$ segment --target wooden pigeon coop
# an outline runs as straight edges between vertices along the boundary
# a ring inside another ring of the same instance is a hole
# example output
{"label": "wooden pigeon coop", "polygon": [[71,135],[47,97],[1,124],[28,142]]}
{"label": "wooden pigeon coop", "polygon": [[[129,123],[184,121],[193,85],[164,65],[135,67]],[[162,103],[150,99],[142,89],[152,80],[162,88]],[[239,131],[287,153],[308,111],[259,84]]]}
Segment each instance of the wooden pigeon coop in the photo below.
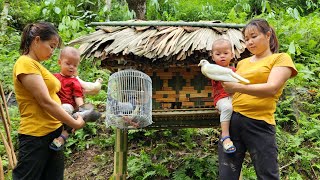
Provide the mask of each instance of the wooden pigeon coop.
{"label": "wooden pigeon coop", "polygon": [[[226,24],[219,22],[169,22],[147,21],[127,21],[123,22],[114,22],[90,23],[97,26],[97,31],[85,36],[76,39],[69,43],[70,45],[81,44],[80,49],[83,59],[93,57],[101,61],[101,66],[106,68],[113,72],[124,69],[132,68],[143,72],[149,75],[152,80],[152,124],[145,128],[172,128],[195,127],[212,127],[219,124],[219,114],[214,108],[213,103],[211,81],[202,74],[198,65],[201,59],[211,60],[211,50],[213,42],[219,38],[229,39],[233,47],[233,51],[237,59],[241,58],[241,54],[245,51],[245,46],[243,37],[240,29],[244,25],[230,24]],[[115,177],[120,178],[125,177],[125,172],[119,172],[127,168],[124,167],[120,170],[115,164]],[[117,136],[122,142],[126,140],[126,136]],[[116,154],[118,149],[116,144]]]}

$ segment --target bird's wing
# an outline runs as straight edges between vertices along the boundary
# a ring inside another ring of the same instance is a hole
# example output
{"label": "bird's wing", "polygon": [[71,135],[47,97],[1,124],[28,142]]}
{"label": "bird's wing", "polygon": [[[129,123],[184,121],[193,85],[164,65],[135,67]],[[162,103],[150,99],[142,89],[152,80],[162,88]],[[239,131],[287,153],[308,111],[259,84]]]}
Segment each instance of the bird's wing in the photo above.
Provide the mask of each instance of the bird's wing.
{"label": "bird's wing", "polygon": [[246,83],[250,83],[250,81],[244,78],[236,73],[232,71],[231,75],[235,78],[238,79],[238,80]]}
{"label": "bird's wing", "polygon": [[220,75],[216,74],[212,75],[213,74],[210,74],[206,76],[211,79],[216,81],[231,82],[238,82],[240,81],[229,74],[224,74]]}
{"label": "bird's wing", "polygon": [[101,83],[97,82],[88,84],[86,85],[89,85],[89,88],[84,89],[85,94],[94,95],[98,94],[100,92],[102,84],[101,86]]}
{"label": "bird's wing", "polygon": [[229,68],[224,67],[214,64],[207,64],[205,65],[204,66],[204,70],[206,73],[207,74],[216,74],[220,75],[225,74],[229,74],[231,70],[231,72],[233,71]]}
{"label": "bird's wing", "polygon": [[94,95],[98,93],[99,93],[99,92],[101,89],[102,84],[99,82],[98,81],[94,82],[88,82],[84,81],[77,76],[76,78],[77,78],[80,83],[81,87],[82,87],[85,94]]}
{"label": "bird's wing", "polygon": [[217,81],[234,82],[239,82],[241,81],[246,83],[250,83],[250,81],[242,77],[234,72],[229,68],[224,67],[214,64],[208,64],[204,65],[202,69],[201,69],[203,74],[209,78]]}
{"label": "bird's wing", "polygon": [[235,78],[233,77],[229,74],[233,71],[231,69],[223,67],[218,65],[212,64],[207,64],[203,66],[202,66],[201,70],[202,74],[209,78],[213,80],[219,81],[234,82],[240,82]]}

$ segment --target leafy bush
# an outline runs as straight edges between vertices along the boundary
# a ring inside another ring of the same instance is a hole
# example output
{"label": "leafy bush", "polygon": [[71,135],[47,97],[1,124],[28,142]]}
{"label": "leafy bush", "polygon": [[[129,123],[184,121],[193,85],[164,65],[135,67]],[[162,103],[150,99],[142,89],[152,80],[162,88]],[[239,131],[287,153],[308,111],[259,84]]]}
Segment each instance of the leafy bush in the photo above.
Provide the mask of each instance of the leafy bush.
{"label": "leafy bush", "polygon": [[[319,140],[320,100],[319,83],[320,75],[320,38],[319,1],[307,0],[292,1],[238,0],[147,0],[147,20],[185,21],[218,20],[233,23],[244,23],[253,18],[266,18],[275,29],[279,39],[281,52],[288,52],[292,57],[299,72],[298,76],[289,80],[276,110],[277,128],[277,140],[279,148],[279,160],[281,179],[317,179],[320,175]],[[129,131],[130,156],[128,160],[129,178],[140,179],[201,179],[217,177],[217,169],[216,142],[219,137],[218,129],[210,129],[205,131],[197,129],[184,129],[180,130],[165,130]],[[13,90],[12,75],[13,64],[19,56],[20,31],[27,23],[41,20],[50,21],[56,25],[64,42],[66,42],[93,31],[94,27],[87,26],[90,22],[97,21],[102,22],[108,20],[127,20],[133,18],[133,13],[129,11],[126,2],[113,0],[111,10],[107,9],[103,0],[92,1],[88,0],[39,0],[35,1],[26,0],[22,1],[10,1],[8,28],[6,34],[0,34],[0,66],[3,67],[0,75],[0,79],[5,89],[6,94]],[[106,129],[103,121],[95,123],[90,123],[83,129],[76,132],[68,141],[66,154],[69,158],[72,152],[79,151],[95,146],[108,150],[115,144],[115,137],[113,129]],[[108,71],[100,68],[100,62],[94,59],[83,59],[79,68],[79,76],[86,81],[94,81],[97,77],[101,77],[105,80],[103,84],[101,93],[96,96],[89,96],[85,99],[103,110],[106,98],[107,82],[109,75]],[[9,108],[12,123],[12,130],[13,142],[16,142],[17,130],[19,119],[18,109],[14,106]],[[243,179],[257,179],[250,158],[246,157],[244,162]],[[51,72],[59,72],[57,64],[58,50],[50,60],[43,63]],[[0,144],[0,157],[6,153]],[[4,157],[2,163],[6,167],[8,163]],[[0,0],[1,8],[4,1]]]}
{"label": "leafy bush", "polygon": [[205,20],[209,21],[218,20],[224,21],[226,19],[227,15],[231,8],[235,5],[234,1],[210,0],[201,0],[197,1],[189,0],[149,0],[147,6],[147,16],[146,14],[148,20],[153,20],[176,21],[180,20],[189,21],[194,21]]}

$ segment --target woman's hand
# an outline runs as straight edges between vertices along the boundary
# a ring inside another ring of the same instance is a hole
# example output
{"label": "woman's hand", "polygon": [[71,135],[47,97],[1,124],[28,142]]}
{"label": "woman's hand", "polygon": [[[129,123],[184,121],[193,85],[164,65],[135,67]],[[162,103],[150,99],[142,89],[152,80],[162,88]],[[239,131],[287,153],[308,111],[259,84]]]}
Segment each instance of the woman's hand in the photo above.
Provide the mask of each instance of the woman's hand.
{"label": "woman's hand", "polygon": [[230,93],[228,94],[234,94],[232,93],[238,92],[239,87],[243,84],[232,82],[221,82],[222,86],[226,92]]}
{"label": "woman's hand", "polygon": [[85,122],[82,117],[83,116],[78,115],[76,120],[77,122],[77,124],[75,128],[74,127],[75,130],[78,129],[82,128],[85,124]]}
{"label": "woman's hand", "polygon": [[78,124],[76,125],[77,127],[72,129],[72,133],[73,133],[78,129],[82,128],[85,124],[85,122],[82,117],[83,116],[81,116],[77,114],[76,113],[77,117],[76,116],[77,119],[76,120]]}

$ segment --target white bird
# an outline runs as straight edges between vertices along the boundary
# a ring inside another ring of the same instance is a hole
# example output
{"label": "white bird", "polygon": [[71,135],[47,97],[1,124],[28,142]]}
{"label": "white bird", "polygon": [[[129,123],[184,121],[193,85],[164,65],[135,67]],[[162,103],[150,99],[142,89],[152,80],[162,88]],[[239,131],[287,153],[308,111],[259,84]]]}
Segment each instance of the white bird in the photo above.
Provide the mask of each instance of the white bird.
{"label": "white bird", "polygon": [[201,70],[202,74],[211,79],[216,81],[231,82],[239,82],[241,81],[246,83],[250,83],[250,81],[244,78],[232,71],[232,69],[220,66],[221,65],[211,64],[207,61],[208,60],[202,59],[198,65],[199,66],[201,66]]}
{"label": "white bird", "polygon": [[95,82],[88,82],[84,81],[77,76],[76,78],[77,78],[80,83],[81,86],[83,90],[84,94],[93,95],[94,95],[98,94],[101,89],[102,84],[103,80],[102,78],[98,78]]}

